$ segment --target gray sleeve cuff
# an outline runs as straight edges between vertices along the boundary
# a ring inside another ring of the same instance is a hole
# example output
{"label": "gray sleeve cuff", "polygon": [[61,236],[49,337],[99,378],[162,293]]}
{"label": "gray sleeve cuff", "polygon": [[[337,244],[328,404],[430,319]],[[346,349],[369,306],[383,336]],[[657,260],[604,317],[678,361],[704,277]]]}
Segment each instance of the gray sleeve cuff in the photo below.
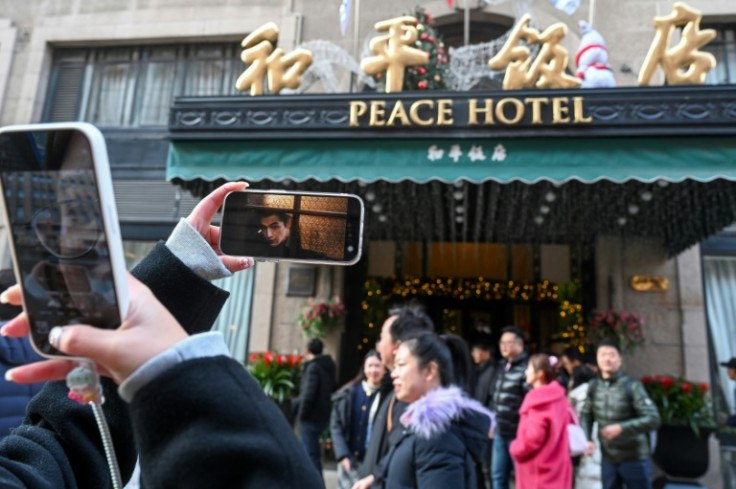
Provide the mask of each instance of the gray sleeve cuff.
{"label": "gray sleeve cuff", "polygon": [[168,369],[187,360],[198,358],[211,357],[223,355],[230,356],[230,353],[225,343],[222,334],[218,332],[208,332],[191,336],[169,349],[150,359],[141,366],[120,385],[118,391],[121,398],[127,402],[131,402],[138,390]]}
{"label": "gray sleeve cuff", "polygon": [[173,254],[195,273],[202,278],[209,281],[217,279],[231,276],[232,274],[224,265],[210,245],[204,239],[183,217],[177,225],[168,239],[166,245]]}

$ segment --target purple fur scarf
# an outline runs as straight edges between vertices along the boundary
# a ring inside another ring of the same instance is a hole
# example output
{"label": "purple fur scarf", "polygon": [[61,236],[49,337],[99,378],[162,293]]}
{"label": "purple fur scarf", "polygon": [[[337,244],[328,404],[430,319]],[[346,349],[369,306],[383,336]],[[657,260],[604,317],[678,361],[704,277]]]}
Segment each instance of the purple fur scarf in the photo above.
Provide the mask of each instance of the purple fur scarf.
{"label": "purple fur scarf", "polygon": [[445,388],[441,387],[430,391],[422,397],[410,405],[400,418],[402,425],[421,438],[426,439],[431,439],[445,432],[453,421],[460,419],[466,411],[475,411],[487,415],[491,421],[491,430],[495,423],[495,416],[476,400],[464,396],[460,388],[456,386],[452,386]]}

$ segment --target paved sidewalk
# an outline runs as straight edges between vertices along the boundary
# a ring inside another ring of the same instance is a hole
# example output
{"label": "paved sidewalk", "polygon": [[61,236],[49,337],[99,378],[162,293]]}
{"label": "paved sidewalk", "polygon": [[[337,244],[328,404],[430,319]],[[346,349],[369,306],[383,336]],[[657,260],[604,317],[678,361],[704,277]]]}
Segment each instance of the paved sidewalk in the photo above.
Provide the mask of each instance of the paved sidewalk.
{"label": "paved sidewalk", "polygon": [[325,489],[337,489],[337,470],[326,469],[322,471],[325,484]]}

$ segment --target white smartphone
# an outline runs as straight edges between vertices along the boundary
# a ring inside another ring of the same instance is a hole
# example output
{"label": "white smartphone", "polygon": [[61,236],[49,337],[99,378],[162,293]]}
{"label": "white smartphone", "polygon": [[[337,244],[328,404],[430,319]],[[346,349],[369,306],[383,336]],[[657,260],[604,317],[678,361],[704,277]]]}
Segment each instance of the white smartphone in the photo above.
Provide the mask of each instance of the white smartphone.
{"label": "white smartphone", "polygon": [[99,130],[88,123],[55,123],[0,127],[0,183],[16,278],[22,287],[24,309],[28,317],[32,344],[41,355],[52,357],[59,356],[68,357],[49,344],[48,333],[56,325],[86,324],[102,328],[113,329],[118,327],[127,313],[128,303],[126,270],[105,142]]}
{"label": "white smartphone", "polygon": [[354,194],[289,191],[244,190],[227,194],[223,206],[219,246],[222,253],[239,256],[250,256],[259,261],[283,261],[339,265],[351,265],[357,262],[361,256],[364,213],[363,199]]}

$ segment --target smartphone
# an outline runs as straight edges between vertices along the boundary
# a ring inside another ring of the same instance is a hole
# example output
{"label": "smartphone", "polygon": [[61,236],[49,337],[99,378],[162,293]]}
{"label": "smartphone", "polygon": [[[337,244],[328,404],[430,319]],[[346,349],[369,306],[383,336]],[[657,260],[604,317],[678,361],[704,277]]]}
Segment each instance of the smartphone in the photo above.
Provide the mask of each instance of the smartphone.
{"label": "smartphone", "polygon": [[58,325],[84,324],[115,330],[127,313],[128,300],[125,264],[105,141],[98,129],[87,123],[53,123],[0,127],[0,184],[15,273],[23,293],[23,306],[29,320],[31,344],[43,356],[69,358],[48,343],[49,330]]}
{"label": "smartphone", "polygon": [[364,213],[363,200],[354,194],[284,191],[244,190],[228,194],[225,199],[222,214],[219,246],[222,252],[229,255],[248,256],[260,261],[283,261],[340,265],[351,265],[357,262],[361,256]]}

